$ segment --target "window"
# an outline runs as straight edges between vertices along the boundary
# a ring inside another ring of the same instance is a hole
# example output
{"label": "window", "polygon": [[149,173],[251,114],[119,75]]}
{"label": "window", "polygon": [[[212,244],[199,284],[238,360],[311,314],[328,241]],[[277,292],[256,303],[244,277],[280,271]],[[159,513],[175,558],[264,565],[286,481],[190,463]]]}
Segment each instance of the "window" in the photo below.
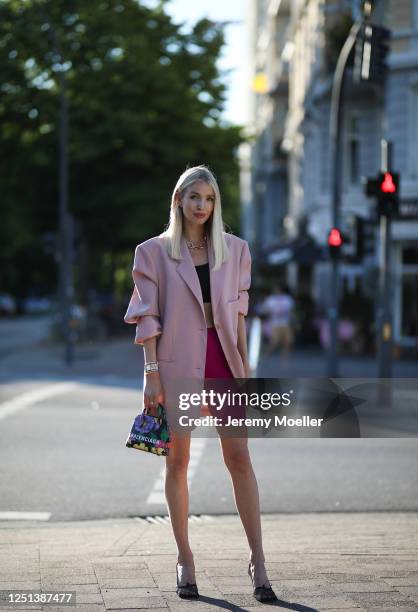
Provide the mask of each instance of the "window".
{"label": "window", "polygon": [[417,145],[418,139],[418,83],[411,89],[411,99],[409,111],[410,113],[410,122],[409,137],[408,156],[410,165],[409,168],[409,174],[411,178],[418,178],[418,149]]}
{"label": "window", "polygon": [[354,116],[349,117],[346,140],[347,144],[346,153],[346,185],[348,188],[360,185],[360,144],[359,121],[358,117],[353,115]]}
{"label": "window", "polygon": [[402,293],[401,298],[402,307],[401,314],[401,334],[403,337],[416,339],[418,334],[418,273],[410,272],[404,272],[402,275],[402,284],[401,289]]}
{"label": "window", "polygon": [[402,253],[402,264],[414,264],[418,265],[418,247],[414,247],[410,246],[412,247],[407,247],[403,248]]}

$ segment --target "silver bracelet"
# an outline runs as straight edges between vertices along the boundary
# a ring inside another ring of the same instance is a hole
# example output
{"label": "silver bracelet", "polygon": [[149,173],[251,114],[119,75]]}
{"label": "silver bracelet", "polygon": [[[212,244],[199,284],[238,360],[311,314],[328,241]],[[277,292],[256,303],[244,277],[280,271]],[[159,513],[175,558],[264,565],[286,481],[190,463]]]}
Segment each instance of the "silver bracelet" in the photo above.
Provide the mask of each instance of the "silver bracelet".
{"label": "silver bracelet", "polygon": [[158,372],[159,370],[158,362],[156,360],[155,362],[151,362],[145,363],[144,369],[145,373],[152,372]]}

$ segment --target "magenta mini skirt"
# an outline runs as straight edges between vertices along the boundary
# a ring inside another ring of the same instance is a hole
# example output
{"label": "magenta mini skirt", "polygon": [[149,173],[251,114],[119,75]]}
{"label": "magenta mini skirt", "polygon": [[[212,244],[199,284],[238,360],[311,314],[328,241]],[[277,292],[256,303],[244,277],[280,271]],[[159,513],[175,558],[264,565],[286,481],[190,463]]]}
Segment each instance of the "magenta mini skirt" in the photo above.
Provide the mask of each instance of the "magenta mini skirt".
{"label": "magenta mini skirt", "polygon": [[[223,350],[215,327],[207,327],[207,344],[205,370],[205,383],[204,388],[208,391],[211,389],[218,393],[237,392],[239,391]],[[216,406],[209,404],[208,408],[211,415],[222,419],[222,426],[233,435],[234,426],[226,426],[230,418],[245,418],[246,414],[245,405],[240,405],[238,401],[235,403],[231,402],[226,402],[219,411]],[[242,429],[236,426],[237,431]]]}

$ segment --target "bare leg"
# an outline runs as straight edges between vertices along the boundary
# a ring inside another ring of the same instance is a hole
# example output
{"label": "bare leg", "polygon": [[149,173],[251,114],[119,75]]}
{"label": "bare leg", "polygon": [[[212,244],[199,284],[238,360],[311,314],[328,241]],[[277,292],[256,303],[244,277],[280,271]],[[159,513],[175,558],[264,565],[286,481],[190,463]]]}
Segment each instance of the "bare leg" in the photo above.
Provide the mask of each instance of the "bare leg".
{"label": "bare leg", "polygon": [[265,560],[262,543],[261,522],[258,487],[248,449],[248,438],[234,438],[222,436],[220,440],[225,463],[230,473],[232,481],[235,501],[248,541],[250,549],[250,561],[254,564],[252,568],[255,586],[268,585],[268,580],[264,564]]}
{"label": "bare leg", "polygon": [[189,496],[187,480],[187,471],[190,453],[190,444],[191,438],[190,433],[182,436],[178,436],[173,432],[171,438],[172,445],[169,454],[166,458],[165,483],[165,494],[173,531],[177,546],[179,569],[179,576],[180,584],[186,584],[186,582],[195,582],[194,561],[188,538],[188,522]]}
{"label": "bare leg", "polygon": [[282,348],[282,350],[280,358],[280,364],[285,367],[287,367],[289,362],[290,349],[290,345],[284,342]]}
{"label": "bare leg", "polygon": [[278,342],[277,329],[276,327],[272,327],[266,351],[267,356],[271,355],[274,352],[278,346]]}
{"label": "bare leg", "polygon": [[283,339],[281,357],[281,366],[287,367],[289,363],[289,358],[292,347],[292,337],[291,333],[290,328],[286,328],[283,332]]}

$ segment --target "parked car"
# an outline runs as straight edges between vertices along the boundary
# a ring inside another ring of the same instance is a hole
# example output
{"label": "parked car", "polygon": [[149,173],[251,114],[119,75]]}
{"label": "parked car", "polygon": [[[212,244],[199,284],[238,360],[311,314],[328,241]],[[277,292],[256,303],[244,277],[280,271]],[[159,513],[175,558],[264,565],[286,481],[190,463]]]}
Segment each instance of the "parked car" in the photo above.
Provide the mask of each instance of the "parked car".
{"label": "parked car", "polygon": [[5,293],[0,293],[0,315],[13,315],[16,313],[17,307],[15,299],[9,294]]}
{"label": "parked car", "polygon": [[50,312],[52,307],[52,300],[48,297],[28,297],[23,300],[22,305],[22,310],[24,314],[44,314]]}

